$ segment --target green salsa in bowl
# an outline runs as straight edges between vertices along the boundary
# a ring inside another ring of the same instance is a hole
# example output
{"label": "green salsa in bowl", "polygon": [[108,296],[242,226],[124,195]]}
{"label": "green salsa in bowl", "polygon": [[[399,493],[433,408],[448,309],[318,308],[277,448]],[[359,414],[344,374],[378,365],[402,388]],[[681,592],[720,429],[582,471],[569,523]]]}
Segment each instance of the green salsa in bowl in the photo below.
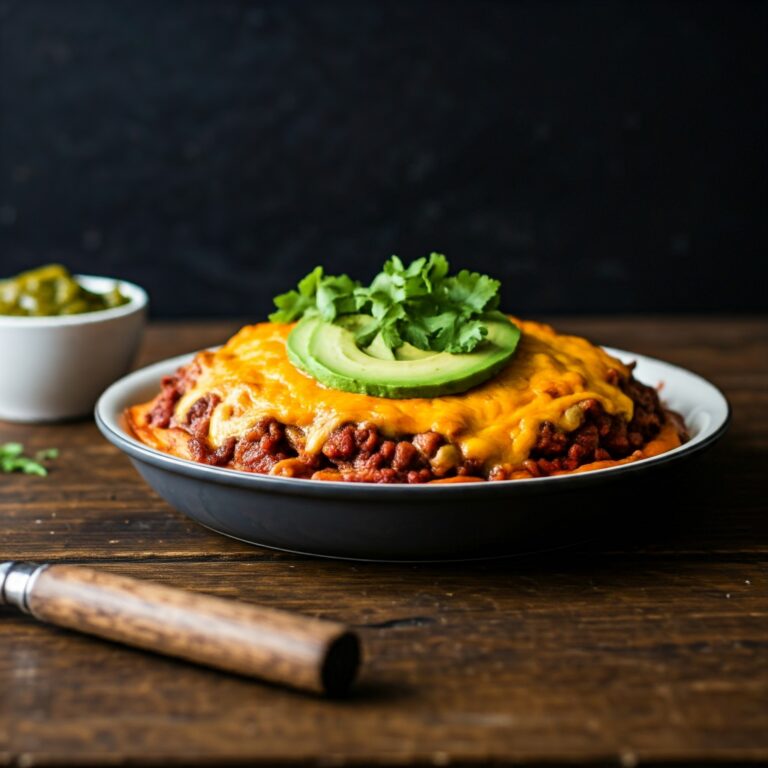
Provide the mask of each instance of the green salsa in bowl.
{"label": "green salsa in bowl", "polygon": [[21,273],[13,277],[0,280],[0,315],[32,317],[74,315],[115,308],[127,304],[131,299],[122,292],[117,280],[109,291],[103,292],[90,291],[63,266],[58,264],[50,264],[45,266]]}

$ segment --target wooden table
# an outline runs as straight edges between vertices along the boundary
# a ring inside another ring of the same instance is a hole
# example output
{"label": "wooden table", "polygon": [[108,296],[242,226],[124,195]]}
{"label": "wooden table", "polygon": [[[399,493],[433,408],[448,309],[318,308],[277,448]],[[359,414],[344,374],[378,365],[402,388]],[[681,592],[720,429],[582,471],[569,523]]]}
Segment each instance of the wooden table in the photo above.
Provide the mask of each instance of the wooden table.
{"label": "wooden table", "polygon": [[[32,450],[55,445],[63,450],[49,477],[0,476],[0,557],[81,563],[195,590],[339,619],[361,627],[368,659],[360,687],[349,700],[327,701],[199,668],[40,625],[8,611],[0,612],[0,765],[187,762],[213,765],[266,763],[381,764],[567,763],[635,765],[639,762],[768,761],[768,522],[765,478],[768,473],[768,321],[764,319],[559,319],[558,327],[606,343],[665,358],[708,376],[728,394],[734,409],[733,427],[720,445],[702,460],[683,509],[662,509],[664,521],[570,551],[506,562],[454,565],[383,565],[315,560],[253,548],[208,532],[169,508],[145,486],[126,459],[102,439],[91,422],[52,426],[0,425],[0,441],[21,440]],[[142,364],[223,340],[238,323],[155,325],[147,334]],[[646,511],[629,506],[627,521],[643,520]]]}

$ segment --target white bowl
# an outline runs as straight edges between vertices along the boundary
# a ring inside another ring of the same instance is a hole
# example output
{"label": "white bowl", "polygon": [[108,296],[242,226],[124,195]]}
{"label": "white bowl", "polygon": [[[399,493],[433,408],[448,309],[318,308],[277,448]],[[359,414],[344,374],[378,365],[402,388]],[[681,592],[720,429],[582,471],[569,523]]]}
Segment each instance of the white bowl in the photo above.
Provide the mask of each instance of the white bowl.
{"label": "white bowl", "polygon": [[108,292],[117,283],[122,293],[130,299],[128,303],[118,307],[81,314],[49,317],[0,316],[0,420],[31,422],[55,421],[89,415],[102,391],[127,372],[134,358],[144,327],[148,297],[143,288],[128,282],[97,276],[75,275],[76,280],[86,289],[97,292]]}

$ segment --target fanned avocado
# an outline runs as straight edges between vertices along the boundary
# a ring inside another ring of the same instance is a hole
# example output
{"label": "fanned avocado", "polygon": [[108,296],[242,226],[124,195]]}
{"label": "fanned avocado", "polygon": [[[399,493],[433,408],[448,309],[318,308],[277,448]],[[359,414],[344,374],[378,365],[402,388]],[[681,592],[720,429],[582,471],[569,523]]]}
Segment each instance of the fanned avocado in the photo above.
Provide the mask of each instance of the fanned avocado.
{"label": "fanned avocado", "polygon": [[388,347],[379,332],[374,338],[372,342],[364,349],[365,353],[371,356],[382,360],[397,361],[417,360],[436,354],[433,352],[419,349],[407,342],[393,350]]}
{"label": "fanned avocado", "polygon": [[394,358],[400,361],[418,360],[436,353],[420,349],[407,342],[405,342],[394,351]]}
{"label": "fanned avocado", "polygon": [[290,334],[287,345],[289,357],[294,364],[329,388],[390,398],[431,397],[459,393],[479,384],[491,377],[507,362],[514,352],[520,336],[520,330],[508,320],[488,320],[488,336],[473,352],[464,354],[434,353],[413,349],[405,350],[404,359],[399,359],[396,349],[394,360],[373,356],[357,346],[353,332],[341,326],[314,318],[303,319]]}
{"label": "fanned avocado", "polygon": [[317,325],[322,322],[318,317],[310,317],[302,319],[291,332],[288,337],[286,346],[288,356],[292,364],[310,375],[315,376],[308,353],[309,340]]}
{"label": "fanned avocado", "polygon": [[380,333],[375,336],[373,340],[365,349],[366,354],[378,359],[393,361],[396,359],[394,353],[385,343]]}

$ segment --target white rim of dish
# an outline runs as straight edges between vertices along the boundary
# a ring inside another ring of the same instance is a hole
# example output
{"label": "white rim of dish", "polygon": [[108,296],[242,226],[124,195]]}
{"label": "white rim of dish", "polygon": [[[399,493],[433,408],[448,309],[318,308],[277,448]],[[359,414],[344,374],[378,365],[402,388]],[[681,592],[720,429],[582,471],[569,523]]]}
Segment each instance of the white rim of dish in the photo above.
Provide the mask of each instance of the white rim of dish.
{"label": "white rim of dish", "polygon": [[33,327],[37,328],[59,326],[83,325],[120,317],[131,314],[146,307],[148,303],[148,295],[144,289],[133,283],[117,278],[102,276],[75,274],[74,279],[88,290],[100,293],[109,292],[115,285],[130,299],[127,303],[117,307],[70,315],[34,316],[0,315],[0,326],[13,327]]}
{"label": "white rim of dish", "polygon": [[[117,401],[121,400],[121,390],[145,386],[144,379],[154,375],[159,383],[159,377],[190,361],[197,353],[182,355],[160,361],[130,374],[111,385],[100,397],[95,409],[96,424],[130,449],[134,457],[148,459],[153,463],[171,465],[181,470],[183,474],[193,474],[235,485],[269,483],[301,493],[300,489],[344,489],[353,494],[373,489],[381,493],[414,492],[472,492],[468,489],[483,489],[538,486],[544,483],[586,483],[608,475],[644,470],[703,450],[717,441],[727,429],[731,415],[731,407],[725,395],[713,384],[703,377],[687,369],[659,359],[610,347],[603,347],[608,353],[623,360],[635,360],[640,364],[660,365],[672,372],[693,378],[699,386],[704,386],[715,403],[716,413],[704,412],[705,426],[687,442],[669,451],[641,460],[599,469],[537,478],[466,483],[384,484],[356,483],[281,477],[201,464],[165,453],[146,445],[128,433],[112,415]],[[694,418],[702,414],[693,413]]]}

